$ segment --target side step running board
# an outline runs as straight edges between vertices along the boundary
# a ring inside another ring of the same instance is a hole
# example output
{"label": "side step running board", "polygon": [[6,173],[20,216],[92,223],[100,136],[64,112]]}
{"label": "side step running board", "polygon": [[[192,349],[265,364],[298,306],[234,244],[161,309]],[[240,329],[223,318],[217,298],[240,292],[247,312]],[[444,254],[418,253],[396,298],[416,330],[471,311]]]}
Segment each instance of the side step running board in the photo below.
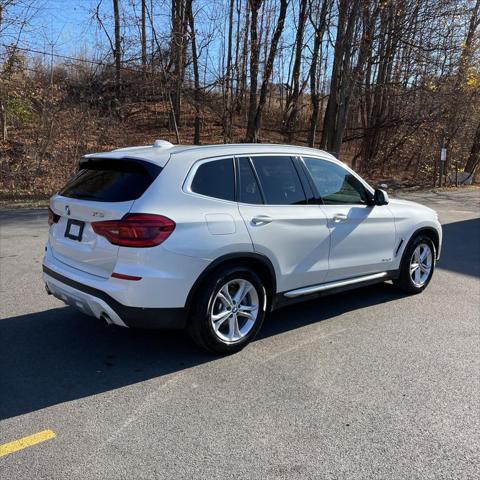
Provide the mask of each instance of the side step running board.
{"label": "side step running board", "polygon": [[289,291],[283,294],[289,298],[294,298],[300,296],[307,295],[335,288],[337,288],[355,284],[365,282],[382,278],[387,276],[389,274],[386,272],[379,272],[381,273],[372,274],[360,277],[317,285],[301,288]]}

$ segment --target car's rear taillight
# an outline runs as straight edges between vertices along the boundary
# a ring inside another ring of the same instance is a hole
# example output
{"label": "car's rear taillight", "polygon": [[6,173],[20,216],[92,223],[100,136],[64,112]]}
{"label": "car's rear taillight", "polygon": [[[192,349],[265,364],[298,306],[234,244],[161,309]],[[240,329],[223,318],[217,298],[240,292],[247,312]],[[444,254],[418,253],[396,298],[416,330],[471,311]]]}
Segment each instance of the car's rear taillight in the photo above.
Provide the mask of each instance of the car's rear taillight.
{"label": "car's rear taillight", "polygon": [[169,237],[175,227],[175,222],[168,218],[160,215],[135,213],[126,215],[120,220],[94,222],[91,224],[95,233],[104,237],[111,243],[115,245],[127,247],[151,247],[159,245]]}
{"label": "car's rear taillight", "polygon": [[60,218],[60,216],[54,213],[52,209],[50,208],[48,208],[48,225],[50,226],[58,222]]}

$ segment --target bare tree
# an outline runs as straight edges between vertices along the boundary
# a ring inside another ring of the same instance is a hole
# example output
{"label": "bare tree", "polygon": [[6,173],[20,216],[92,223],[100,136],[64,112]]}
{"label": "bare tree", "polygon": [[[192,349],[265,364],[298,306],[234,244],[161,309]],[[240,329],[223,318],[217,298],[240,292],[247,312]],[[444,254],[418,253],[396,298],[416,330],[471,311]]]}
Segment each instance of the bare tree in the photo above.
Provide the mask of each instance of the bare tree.
{"label": "bare tree", "polygon": [[318,8],[318,3],[314,6],[311,0],[309,18],[314,30],[314,40],[309,74],[310,82],[310,94],[311,108],[310,125],[308,139],[308,145],[314,148],[316,134],[320,111],[320,94],[318,86],[318,68],[322,60],[320,53],[321,52],[322,40],[327,27],[327,18],[334,0],[321,0],[321,8]]}
{"label": "bare tree", "polygon": [[[4,86],[2,81],[0,84],[0,129],[2,133],[2,140],[5,141],[7,140],[7,119],[6,96],[4,92]],[[3,18],[5,7],[2,1],[0,4],[0,33],[3,25]]]}
{"label": "bare tree", "polygon": [[198,59],[196,36],[195,27],[195,23],[192,5],[193,0],[187,0],[186,7],[190,31],[190,39],[191,43],[192,59],[194,78],[194,107],[195,111],[194,124],[194,133],[193,144],[200,144],[201,128],[201,109],[200,105],[201,99],[201,92]]}
{"label": "bare tree", "polygon": [[338,21],[329,96],[325,115],[320,146],[335,155],[339,156],[347,116],[350,97],[353,89],[352,74],[352,65],[354,54],[354,37],[360,15],[360,0],[338,0]]}
{"label": "bare tree", "polygon": [[171,120],[178,125],[180,124],[181,110],[181,101],[185,70],[185,37],[187,18],[185,10],[185,0],[172,0],[172,54],[174,70],[173,72],[174,84],[172,99],[173,103],[173,110],[175,118]]}
{"label": "bare tree", "polygon": [[471,149],[465,167],[465,171],[473,175],[474,175],[478,166],[480,162],[480,121],[476,129]]}
{"label": "bare tree", "polygon": [[[466,37],[462,47],[457,77],[456,90],[456,94],[465,85],[468,75],[474,53],[474,45],[476,33],[480,23],[480,0],[476,0],[476,2],[472,9]],[[476,130],[471,150],[465,165],[465,171],[474,174],[478,166],[480,152],[480,124]],[[459,105],[456,98],[452,110],[450,127],[450,131],[459,129],[459,125],[457,121]]]}
{"label": "bare tree", "polygon": [[[35,185],[24,175],[22,189],[38,193],[41,184],[58,186],[50,170],[68,176],[78,155],[91,148],[104,149],[116,143],[128,117],[129,129],[121,137],[126,144],[142,143],[154,132],[184,142],[276,141],[283,136],[286,141],[321,146],[375,179],[385,175],[431,185],[439,163],[439,145],[442,138],[449,149],[449,163],[472,173],[477,169],[479,152],[480,59],[479,50],[480,0],[229,0],[223,3],[194,0],[97,0],[91,12],[102,34],[92,55],[66,55],[42,45],[53,45],[48,28],[29,21],[28,7],[43,8],[43,0],[0,0],[0,165],[9,189],[34,162],[39,180]],[[18,43],[23,28],[38,40],[35,45]],[[112,104],[119,110],[121,100],[121,116],[111,116]],[[82,129],[71,119],[82,118]],[[55,161],[55,169],[43,167]],[[65,154],[71,144],[71,156]]]}
{"label": "bare tree", "polygon": [[224,142],[226,143],[231,140],[232,117],[233,113],[232,104],[232,53],[233,31],[233,17],[235,0],[230,0],[228,22],[228,35],[227,58],[224,86]]}
{"label": "bare tree", "polygon": [[[15,88],[15,86],[12,78],[14,73],[16,61],[18,58],[18,46],[23,32],[35,14],[35,0],[25,1],[20,5],[18,0],[0,0],[0,42],[5,41],[2,34],[10,32],[10,41],[8,46],[4,44],[0,43],[0,48],[6,48],[3,64],[3,67],[0,73],[0,125],[1,137],[3,141],[8,141],[8,116],[10,91]],[[14,7],[20,7],[20,12],[16,15],[7,15],[8,10]]]}
{"label": "bare tree", "polygon": [[141,0],[141,59],[143,70],[146,71],[147,65],[147,46],[146,23],[146,0]]}
{"label": "bare tree", "polygon": [[246,137],[248,141],[253,141],[255,125],[255,119],[257,108],[257,92],[259,63],[260,47],[258,39],[258,13],[262,3],[262,0],[249,0],[251,14],[250,23],[250,89],[249,98],[248,117],[247,132]]}
{"label": "bare tree", "polygon": [[115,70],[115,82],[117,101],[120,97],[121,75],[121,44],[120,25],[119,4],[119,0],[112,0],[113,4],[114,18],[114,42],[115,44],[114,48]]}
{"label": "bare tree", "polygon": [[462,46],[462,51],[460,59],[459,69],[458,76],[460,79],[464,79],[468,71],[474,51],[474,44],[476,32],[480,24],[480,0],[476,0],[476,2],[471,11],[468,30],[467,29],[467,34]]}
{"label": "bare tree", "polygon": [[302,54],[304,47],[304,34],[306,22],[308,15],[308,0],[300,0],[300,5],[298,17],[298,22],[296,26],[295,53],[295,57],[292,74],[292,86],[291,93],[287,96],[286,107],[284,116],[285,120],[285,138],[287,142],[291,142],[293,139],[294,131],[299,110],[299,102],[301,90],[300,87],[300,80],[302,61]]}
{"label": "bare tree", "polygon": [[[269,83],[273,68],[273,65],[277,52],[278,43],[284,28],[286,13],[289,0],[280,0],[280,9],[278,18],[274,33],[271,41],[271,45],[263,74],[263,78],[258,103],[253,113],[249,111],[249,122],[247,126],[247,141],[252,142],[258,141],[258,136],[261,128],[263,112],[265,105]],[[252,90],[254,98],[254,104],[256,104],[256,81],[255,84],[255,91]],[[258,71],[258,44],[257,47],[256,72]],[[250,103],[250,108],[252,108],[252,100]]]}
{"label": "bare tree", "polygon": [[247,74],[249,45],[250,23],[250,0],[246,0],[244,25],[243,32],[243,43],[241,59],[241,68],[238,74],[236,98],[236,110],[239,114],[242,111],[247,87]]}

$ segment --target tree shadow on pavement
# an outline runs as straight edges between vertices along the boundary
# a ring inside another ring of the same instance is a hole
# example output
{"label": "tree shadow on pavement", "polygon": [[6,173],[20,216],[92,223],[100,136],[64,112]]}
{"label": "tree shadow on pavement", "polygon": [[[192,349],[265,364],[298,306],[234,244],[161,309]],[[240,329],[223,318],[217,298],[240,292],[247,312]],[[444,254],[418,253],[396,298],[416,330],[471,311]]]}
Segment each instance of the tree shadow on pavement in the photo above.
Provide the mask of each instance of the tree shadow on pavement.
{"label": "tree shadow on pavement", "polygon": [[[184,332],[132,330],[108,326],[100,320],[85,316],[72,307],[64,307],[0,320],[0,420],[34,411],[64,402],[82,398],[172,373],[204,363],[217,360],[219,357],[203,351],[195,346]],[[389,301],[402,296],[390,285],[384,284],[344,293],[341,302],[334,296],[289,307],[276,311],[262,329],[260,339],[338,316],[345,312]]]}
{"label": "tree shadow on pavement", "polygon": [[[108,391],[212,361],[219,358],[197,348],[183,332],[131,330],[108,326],[99,320],[85,316],[70,306],[0,320],[0,418],[9,418],[61,403]],[[288,307],[275,312],[262,328],[259,340],[327,319],[333,319],[344,313],[402,298],[403,294],[390,284],[384,283]],[[444,224],[444,245],[439,268],[473,276],[480,277],[480,250],[479,245],[480,219]]]}

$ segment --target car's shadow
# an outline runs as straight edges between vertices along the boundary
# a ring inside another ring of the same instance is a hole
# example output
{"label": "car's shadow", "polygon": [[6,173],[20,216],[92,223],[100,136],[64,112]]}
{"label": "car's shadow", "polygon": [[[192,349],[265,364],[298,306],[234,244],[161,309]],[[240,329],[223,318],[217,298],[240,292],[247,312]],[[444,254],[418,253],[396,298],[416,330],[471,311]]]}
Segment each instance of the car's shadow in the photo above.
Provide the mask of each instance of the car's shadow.
{"label": "car's shadow", "polygon": [[[198,349],[183,332],[151,331],[138,331],[106,326],[103,322],[83,315],[71,307],[65,307],[0,320],[0,418],[6,418],[34,411],[64,402],[96,394],[164,375],[219,358]],[[343,313],[401,298],[402,294],[390,284],[381,284],[285,308],[274,313],[262,329],[259,340],[316,322],[337,317]],[[444,247],[439,267],[473,277],[480,277],[479,219],[444,225]]]}
{"label": "car's shadow", "polygon": [[[53,405],[96,394],[164,375],[207,362],[214,361],[218,358],[197,348],[184,332],[131,330],[108,326],[99,320],[83,315],[70,306],[0,320],[0,418],[7,418],[37,410]],[[334,296],[285,308],[274,313],[263,326],[259,339],[335,317],[345,312],[400,298],[401,294],[390,285],[385,284],[346,293],[341,302]]]}

